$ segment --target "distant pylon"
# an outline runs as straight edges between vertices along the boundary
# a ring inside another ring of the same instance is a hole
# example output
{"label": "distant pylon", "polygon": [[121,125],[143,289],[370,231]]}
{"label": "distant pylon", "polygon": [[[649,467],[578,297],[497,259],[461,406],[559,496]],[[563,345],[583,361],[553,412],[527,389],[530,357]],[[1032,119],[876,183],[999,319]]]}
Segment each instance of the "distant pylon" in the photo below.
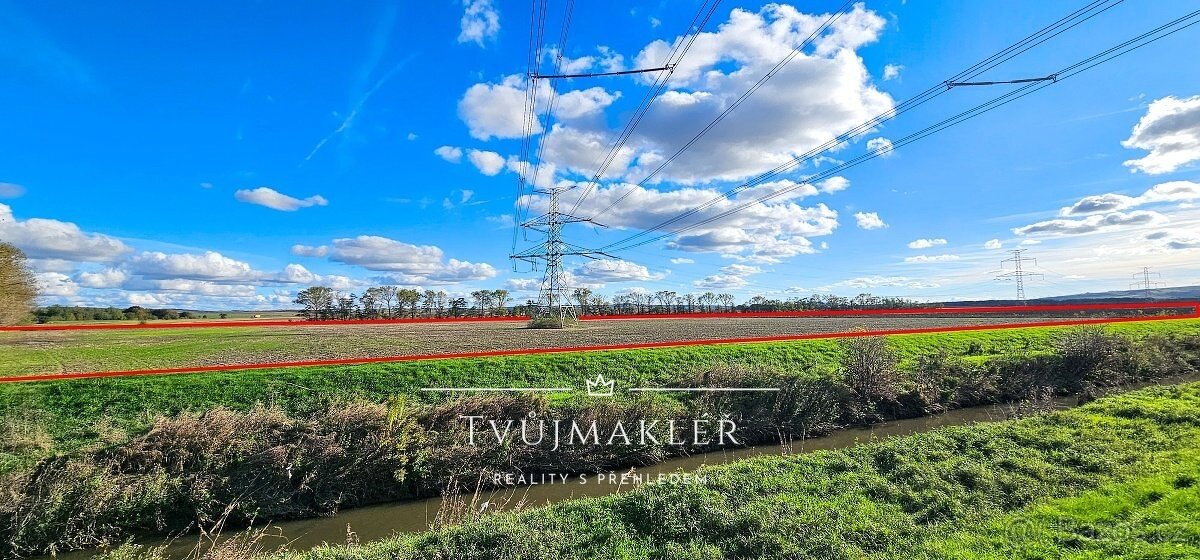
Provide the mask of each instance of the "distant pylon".
{"label": "distant pylon", "polygon": [[1141,279],[1131,283],[1129,288],[1134,289],[1140,288],[1144,290],[1144,294],[1147,299],[1153,299],[1153,289],[1165,286],[1162,282],[1151,280],[1152,276],[1161,278],[1161,274],[1156,272],[1152,272],[1148,266],[1143,266],[1141,271],[1133,274],[1134,278],[1142,277]]}
{"label": "distant pylon", "polygon": [[1032,262],[1036,267],[1036,259],[1023,257],[1023,253],[1026,249],[1014,249],[1010,251],[1013,256],[1002,261],[1002,270],[1004,267],[1004,263],[1013,263],[1013,270],[996,275],[997,280],[1016,281],[1017,299],[1022,305],[1026,305],[1026,299],[1024,285],[1024,279],[1031,277],[1042,277],[1043,274],[1025,271],[1022,266],[1024,262]]}
{"label": "distant pylon", "polygon": [[549,196],[547,212],[520,225],[525,228],[544,233],[545,241],[524,251],[512,254],[511,259],[530,262],[536,268],[540,261],[545,267],[539,295],[537,316],[557,319],[560,326],[564,326],[568,317],[573,318],[577,315],[570,301],[570,288],[568,284],[568,275],[563,265],[564,256],[580,256],[593,259],[598,255],[611,257],[603,252],[589,250],[570,244],[562,240],[562,228],[564,224],[585,222],[597,225],[590,219],[559,212],[560,195],[575,186],[566,187],[552,187],[533,191]]}

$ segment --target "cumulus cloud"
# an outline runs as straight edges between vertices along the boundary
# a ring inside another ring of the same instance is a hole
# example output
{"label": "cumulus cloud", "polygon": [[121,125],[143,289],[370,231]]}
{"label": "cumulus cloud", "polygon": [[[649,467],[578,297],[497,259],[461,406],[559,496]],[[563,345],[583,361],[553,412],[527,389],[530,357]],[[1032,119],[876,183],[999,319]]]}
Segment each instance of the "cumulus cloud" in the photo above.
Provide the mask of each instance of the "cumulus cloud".
{"label": "cumulus cloud", "polygon": [[291,246],[291,254],[295,256],[318,258],[322,258],[327,256],[329,248],[325,245],[315,246],[310,246],[299,244]]}
{"label": "cumulus cloud", "polygon": [[128,273],[121,269],[111,268],[107,268],[97,272],[83,272],[79,274],[76,280],[79,285],[87,288],[106,289],[117,288],[121,286],[129,277]]}
{"label": "cumulus cloud", "polygon": [[918,255],[903,258],[905,263],[931,263],[956,261],[960,259],[960,256],[953,254],[942,254],[938,255]]}
{"label": "cumulus cloud", "polygon": [[947,244],[947,240],[942,238],[932,238],[930,239],[918,239],[908,243],[907,247],[911,249],[924,249]]}
{"label": "cumulus cloud", "polygon": [[390,278],[404,284],[442,284],[493,278],[496,274],[495,268],[485,263],[472,263],[451,258],[446,260],[441,248],[429,245],[415,245],[383,237],[365,235],[352,238],[334,239],[330,260],[361,267],[369,270],[390,273]]}
{"label": "cumulus cloud", "polygon": [[1153,101],[1149,106],[1147,112],[1134,127],[1129,138],[1121,143],[1125,148],[1145,150],[1150,152],[1142,158],[1125,161],[1123,165],[1148,174],[1159,174],[1173,172],[1187,165],[1200,160],[1200,95],[1182,99],[1169,96]]}
{"label": "cumulus cloud", "polygon": [[749,282],[746,277],[763,272],[758,267],[734,263],[721,268],[717,274],[708,276],[693,282],[693,286],[697,288],[715,290],[736,290],[746,286]]}
{"label": "cumulus cloud", "polygon": [[984,244],[984,248],[990,250],[996,250],[1002,248],[1002,242],[998,239],[991,239]]}
{"label": "cumulus cloud", "polygon": [[146,278],[204,280],[228,282],[249,282],[263,279],[267,274],[254,270],[248,263],[227,257],[215,251],[207,251],[202,254],[150,252],[143,252],[129,260],[128,265],[131,271]]}
{"label": "cumulus cloud", "polygon": [[493,40],[500,31],[500,15],[498,9],[493,6],[491,0],[464,0],[464,13],[460,21],[460,33],[458,37],[458,43],[467,43],[472,42],[483,48],[486,40]]}
{"label": "cumulus cloud", "polygon": [[854,216],[858,227],[865,230],[871,230],[880,229],[888,227],[886,223],[882,220],[876,212],[856,212]]}
{"label": "cumulus cloud", "polygon": [[[815,252],[809,237],[829,235],[838,227],[838,213],[821,203],[810,207],[797,204],[797,199],[817,190],[811,186],[784,180],[744,190],[732,198],[722,197],[718,190],[689,187],[667,191],[627,184],[597,187],[579,208],[579,215],[597,216],[600,211],[620,199],[619,203],[597,218],[614,229],[644,230],[712,201],[716,201],[693,215],[673,223],[669,229],[676,232],[683,227],[691,228],[672,237],[667,243],[668,248],[692,252],[709,252],[727,255],[737,255],[757,262],[772,263],[798,254]],[[784,187],[797,187],[793,193],[761,204],[750,205],[735,213],[720,218],[723,213],[743,206],[745,202],[766,194],[777,192]],[[522,200],[535,212],[545,211],[547,202],[545,196],[528,196]]]}
{"label": "cumulus cloud", "polygon": [[446,161],[453,163],[460,163],[463,155],[463,151],[461,148],[445,145],[439,147],[434,150],[434,153]]}
{"label": "cumulus cloud", "polygon": [[[855,125],[894,108],[891,97],[875,88],[856,49],[876,40],[886,21],[860,5],[842,17],[804,53],[796,57],[736,110],[739,118],[722,121],[717,133],[707,135],[651,180],[690,185],[721,180],[738,180],[759,174],[833,138]],[[676,67],[667,90],[656,101],[627,142],[628,151],[613,166],[613,177],[641,183],[671,154],[730,105],[824,22],[829,14],[803,14],[791,6],[771,4],[756,12],[734,9],[716,31],[698,34],[688,56]],[[594,171],[586,166],[602,159],[609,142],[590,140],[612,138],[604,118],[590,118],[617,97],[612,91],[593,89],[559,93],[558,118],[567,121],[549,132],[560,137],[582,140],[571,149],[546,154],[546,160],[560,170],[586,174]],[[527,80],[516,74],[498,82],[471,85],[459,104],[459,114],[476,139],[517,138],[523,133]],[[636,67],[660,66],[674,47],[688,37],[676,37],[669,41],[651,41],[634,58]],[[548,86],[534,93],[542,108],[550,90]],[[543,134],[542,123],[534,123],[532,134]],[[658,76],[644,75],[647,85]]]}
{"label": "cumulus cloud", "polygon": [[0,198],[17,198],[23,196],[25,193],[25,189],[20,185],[12,183],[0,182]]}
{"label": "cumulus cloud", "polygon": [[[529,81],[520,75],[510,75],[495,83],[477,83],[468,88],[458,103],[458,116],[467,124],[472,137],[485,141],[494,138],[520,138],[524,134],[538,134],[545,130],[539,118],[530,123],[525,122]],[[557,119],[576,120],[596,115],[619,98],[619,94],[611,93],[598,86],[583,90],[562,91],[555,94],[554,115]],[[540,81],[534,94],[536,113],[543,115],[550,102],[552,87],[545,81]]]}
{"label": "cumulus cloud", "polygon": [[247,203],[254,204],[281,211],[295,211],[301,208],[316,206],[328,206],[328,201],[320,195],[315,195],[302,199],[297,198],[283,194],[271,188],[263,186],[253,189],[236,191],[234,195],[236,200]]}
{"label": "cumulus cloud", "polygon": [[894,148],[892,143],[889,139],[882,137],[876,137],[868,140],[866,144],[867,148],[870,152],[877,152],[881,158],[891,157],[894,153]]}
{"label": "cumulus cloud", "polygon": [[882,77],[884,81],[893,80],[899,78],[904,67],[903,65],[893,64],[886,64],[883,70]]}
{"label": "cumulus cloud", "polygon": [[666,273],[658,273],[652,272],[645,266],[624,260],[608,259],[600,259],[587,262],[573,270],[574,277],[590,284],[616,282],[658,280],[666,277]]}
{"label": "cumulus cloud", "polygon": [[35,281],[38,287],[38,291],[40,296],[71,298],[78,294],[79,287],[68,275],[55,272],[45,272],[35,274]]}
{"label": "cumulus cloud", "polygon": [[132,250],[120,240],[101,234],[84,232],[76,224],[49,219],[33,218],[17,221],[10,206],[0,203],[0,239],[13,244],[24,251],[32,259],[57,259],[80,262],[114,262]]}
{"label": "cumulus cloud", "polygon": [[[722,122],[718,134],[710,134],[663,172],[662,179],[687,184],[717,180],[740,180],[790,160],[793,156],[825,142],[857,124],[892,109],[892,98],[874,87],[856,49],[876,40],[886,21],[860,4],[835,22],[831,30],[817,39],[814,48],[796,57],[736,110],[738,118]],[[756,13],[735,8],[715,32],[699,33],[687,57],[677,67],[670,81],[671,90],[661,96],[632,140],[639,153],[638,167],[629,176],[635,178],[657,165],[640,161],[645,156],[668,154],[687,141],[705,123],[711,121],[824,22],[827,14],[805,14],[788,5],[769,4]],[[635,58],[635,67],[658,66],[684,37],[676,37],[671,44],[661,40],[650,43]]]}
{"label": "cumulus cloud", "polygon": [[670,261],[673,264],[694,264],[695,260],[688,258],[678,257],[676,258],[671,258]]}
{"label": "cumulus cloud", "polygon": [[476,150],[473,149],[468,152],[468,160],[483,174],[489,176],[494,176],[500,173],[505,167],[505,158],[495,152],[490,151]]}
{"label": "cumulus cloud", "polygon": [[1086,196],[1070,206],[1060,209],[1059,215],[1063,217],[1080,216],[1124,210],[1150,204],[1173,202],[1184,202],[1200,200],[1200,183],[1188,181],[1173,181],[1155,185],[1139,196],[1135,197],[1114,193],[1108,193]]}

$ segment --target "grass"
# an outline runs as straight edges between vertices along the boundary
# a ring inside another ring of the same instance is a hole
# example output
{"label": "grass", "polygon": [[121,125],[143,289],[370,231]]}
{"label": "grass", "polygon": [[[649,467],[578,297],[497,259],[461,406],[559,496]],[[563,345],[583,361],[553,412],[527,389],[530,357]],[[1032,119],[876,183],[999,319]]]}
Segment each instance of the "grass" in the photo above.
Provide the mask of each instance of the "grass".
{"label": "grass", "polygon": [[[599,372],[621,384],[663,385],[677,378],[679,372],[723,362],[767,367],[799,377],[817,378],[835,373],[844,348],[835,340],[810,340],[781,343],[744,344],[555,354],[244,371],[185,375],[74,380],[0,385],[0,419],[36,413],[43,420],[38,423],[55,444],[28,448],[16,453],[0,448],[0,472],[24,466],[50,453],[68,451],[96,442],[104,433],[97,426],[103,418],[105,430],[144,431],[155,417],[223,407],[245,411],[259,404],[275,405],[293,414],[320,410],[337,398],[380,402],[400,393],[426,399],[437,398],[419,391],[422,386],[578,386]],[[986,331],[907,335],[888,337],[904,368],[922,356],[942,352],[976,361],[1000,356],[1050,352],[1052,335],[1063,328],[1021,328]],[[1184,337],[1200,337],[1200,319],[1113,324],[1107,330],[1135,338],[1166,334]],[[190,348],[202,348],[226,330],[198,329],[186,345]],[[150,349],[137,351],[167,353],[175,349]]]}
{"label": "grass", "polygon": [[1023,420],[952,428],[842,450],[795,456],[762,457],[702,470],[706,484],[653,485],[620,495],[572,501],[515,514],[497,514],[423,534],[396,537],[355,547],[331,546],[278,556],[291,560],[359,560],[425,558],[599,559],[840,558],[1194,558],[1200,555],[1200,494],[1196,474],[1200,461],[1200,383],[1149,389],[1097,401],[1077,409]]}

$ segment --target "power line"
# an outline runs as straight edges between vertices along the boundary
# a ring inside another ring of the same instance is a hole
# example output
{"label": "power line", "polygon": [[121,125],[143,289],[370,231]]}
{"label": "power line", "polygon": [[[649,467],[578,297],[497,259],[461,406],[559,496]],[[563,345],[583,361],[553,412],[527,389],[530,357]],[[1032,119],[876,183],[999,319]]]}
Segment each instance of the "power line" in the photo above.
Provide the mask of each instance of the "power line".
{"label": "power line", "polygon": [[691,147],[757,91],[768,81],[782,70],[789,63],[806,49],[834,23],[844,15],[844,10],[853,4],[854,0],[849,0],[828,16],[825,21],[802,42],[777,63],[754,84],[675,152],[661,163],[651,172],[640,180],[636,186],[631,188],[609,204],[594,216],[601,216],[620,203],[639,187],[645,184],[676,160],[680,155]]}
{"label": "power line", "polygon": [[575,213],[620,153],[621,148],[625,145],[653,104],[666,89],[675,70],[691,48],[696,39],[707,25],[719,4],[720,0],[714,0],[710,6],[706,0],[693,17],[684,33],[663,62],[663,67],[667,70],[657,76],[654,83],[648,89],[626,125],[613,141],[603,158],[598,162],[590,180],[573,205],[571,211]]}
{"label": "power line", "polygon": [[[1200,11],[1195,11],[1161,26],[1066,67],[1055,73],[1058,77],[1056,81],[1029,83],[942,121],[893,142],[891,147],[878,148],[822,172],[803,178],[801,183],[781,189],[708,218],[652,238],[635,243],[630,241],[647,234],[658,226],[649,229],[601,248],[613,252],[643,245],[667,238],[726,217],[750,207],[789,193],[803,185],[825,179],[889,152],[893,149],[909,144],[988,112],[1030,94],[1096,67],[1135,50],[1195,25],[1200,20],[1188,22],[1200,15]],[[800,161],[794,161],[789,167],[799,165]],[[667,222],[678,221],[678,216]]]}
{"label": "power line", "polygon": [[544,79],[556,79],[579,78],[598,77],[627,75],[645,73],[669,70],[673,70],[673,66],[658,67],[617,71],[588,73],[566,74],[534,74],[530,76],[531,78]]}
{"label": "power line", "polygon": [[[780,165],[714,197],[704,203],[630,237],[632,239],[646,235],[651,231],[657,230],[709,208],[744,190],[751,188],[795,167],[820,154],[836,147],[904,113],[928,102],[949,90],[948,84],[958,81],[971,79],[1051,39],[1120,4],[1123,0],[1094,0],[1078,10],[1027,36],[1023,39],[980,61],[949,78],[898,104],[890,111],[886,111],[850,129],[822,144]],[[632,193],[631,188],[622,198]]]}

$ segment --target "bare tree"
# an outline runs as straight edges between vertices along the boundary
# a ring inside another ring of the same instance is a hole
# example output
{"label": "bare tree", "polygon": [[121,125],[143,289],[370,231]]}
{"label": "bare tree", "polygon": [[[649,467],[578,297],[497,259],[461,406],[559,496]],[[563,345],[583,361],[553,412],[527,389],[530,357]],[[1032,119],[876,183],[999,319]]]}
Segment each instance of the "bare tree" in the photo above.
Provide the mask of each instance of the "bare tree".
{"label": "bare tree", "polygon": [[8,243],[0,242],[0,325],[14,324],[25,320],[33,309],[37,294],[36,281],[27,263],[26,256],[20,249]]}
{"label": "bare tree", "polygon": [[589,288],[583,287],[573,289],[572,296],[579,304],[579,314],[586,314],[588,311],[588,303],[593,292]]}
{"label": "bare tree", "polygon": [[510,295],[507,289],[497,289],[492,292],[492,298],[498,314],[501,315],[507,315],[507,307],[510,300]]}

